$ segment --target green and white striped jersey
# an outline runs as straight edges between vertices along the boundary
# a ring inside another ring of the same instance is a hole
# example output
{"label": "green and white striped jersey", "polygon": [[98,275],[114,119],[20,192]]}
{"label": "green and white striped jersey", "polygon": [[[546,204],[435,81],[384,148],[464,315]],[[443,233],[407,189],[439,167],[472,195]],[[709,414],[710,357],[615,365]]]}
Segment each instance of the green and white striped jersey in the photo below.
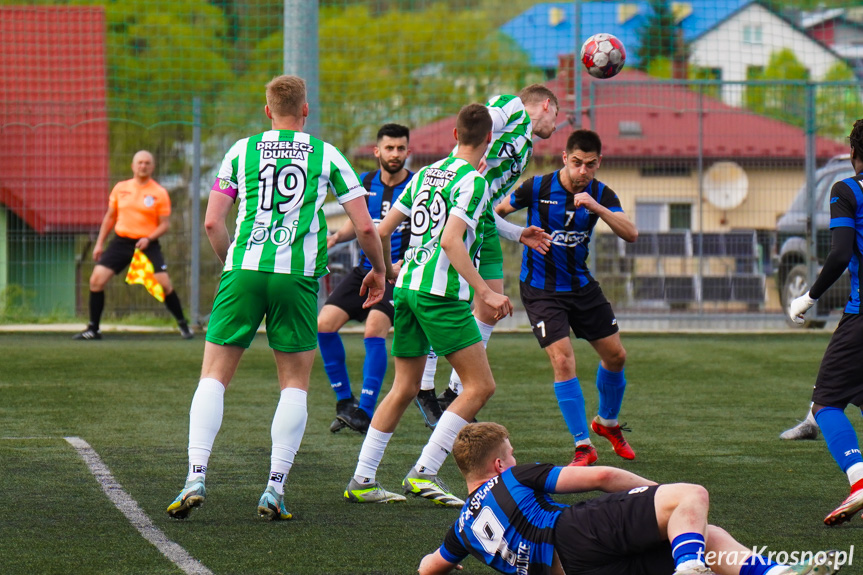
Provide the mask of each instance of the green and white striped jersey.
{"label": "green and white striped jersey", "polygon": [[532,123],[520,98],[513,95],[499,95],[492,98],[485,104],[493,120],[492,140],[488,147],[486,157],[487,169],[483,174],[490,186],[492,203],[496,205],[500,199],[510,192],[526,169],[533,153],[532,132]]}
{"label": "green and white striped jersey", "polygon": [[306,133],[287,130],[270,130],[236,142],[227,153],[220,167],[217,183],[224,189],[234,189],[239,200],[234,241],[229,248],[224,270],[241,269],[319,277],[327,273],[326,222],[322,209],[328,190],[332,189],[340,204],[367,194],[350,162],[337,148]]}
{"label": "green and white striped jersey", "polygon": [[452,299],[470,301],[472,297],[472,290],[466,280],[458,274],[440,244],[440,237],[449,218],[453,216],[461,218],[468,225],[463,239],[468,252],[476,267],[482,240],[482,233],[477,234],[477,226],[484,213],[491,208],[487,181],[467,161],[450,156],[422,169],[416,173],[394,207],[410,218],[411,231],[410,246],[405,252],[404,261],[396,286]]}

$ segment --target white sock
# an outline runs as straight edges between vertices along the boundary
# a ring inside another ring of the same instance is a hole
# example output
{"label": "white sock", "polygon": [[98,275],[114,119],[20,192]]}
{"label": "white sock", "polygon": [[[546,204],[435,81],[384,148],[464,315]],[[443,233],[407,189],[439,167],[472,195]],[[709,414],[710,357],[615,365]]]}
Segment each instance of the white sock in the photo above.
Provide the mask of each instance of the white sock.
{"label": "white sock", "polygon": [[271,427],[272,448],[271,455],[271,468],[269,477],[268,486],[273,486],[279,495],[284,493],[284,485],[303,437],[307,420],[307,391],[295,388],[286,388],[281,391],[279,400]]}
{"label": "white sock", "polygon": [[[484,348],[487,348],[487,345],[495,326],[493,325],[487,324],[475,318],[478,327],[481,335]],[[449,386],[455,393],[460,395],[463,389],[462,381],[454,369],[453,369],[451,373]]]}
{"label": "white sock", "polygon": [[854,464],[848,469],[846,473],[850,483],[852,486],[863,478],[863,463],[858,462]]}
{"label": "white sock", "polygon": [[609,427],[614,427],[618,426],[618,420],[616,419],[607,419],[600,417],[602,416],[597,416],[599,417],[599,423],[604,426]]}
{"label": "white sock", "polygon": [[421,390],[425,391],[434,390],[435,384],[435,377],[438,358],[433,349],[431,349],[428,355],[421,381]]}
{"label": "white sock", "polygon": [[354,479],[361,484],[370,484],[375,482],[376,476],[376,472],[388,443],[392,437],[393,433],[388,433],[382,432],[370,426],[367,432],[362,445],[354,475]]}
{"label": "white sock", "polygon": [[593,444],[589,438],[587,439],[580,440],[575,443],[576,448],[577,447],[582,446],[588,446]]}
{"label": "white sock", "polygon": [[223,416],[225,386],[220,382],[212,378],[201,378],[193,397],[190,409],[189,436],[188,448],[189,470],[186,480],[203,479],[206,473],[208,462],[215,438],[219,432]]}
{"label": "white sock", "polygon": [[445,411],[439,420],[420,457],[414,467],[416,471],[427,474],[436,475],[443,464],[447,456],[451,451],[458,432],[469,423],[451,411]]}
{"label": "white sock", "polygon": [[810,407],[807,413],[807,415],[805,421],[806,422],[816,426],[817,427],[818,425],[812,412],[812,408],[814,404],[815,403],[810,403]]}

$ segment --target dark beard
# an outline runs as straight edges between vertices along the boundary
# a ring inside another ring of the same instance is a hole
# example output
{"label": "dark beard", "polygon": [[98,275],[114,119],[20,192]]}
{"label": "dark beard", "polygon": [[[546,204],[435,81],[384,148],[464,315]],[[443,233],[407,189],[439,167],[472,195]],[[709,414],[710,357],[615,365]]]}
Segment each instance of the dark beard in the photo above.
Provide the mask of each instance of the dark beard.
{"label": "dark beard", "polygon": [[381,168],[390,174],[396,174],[402,170],[406,162],[400,162],[396,168],[391,167],[390,163],[381,163]]}

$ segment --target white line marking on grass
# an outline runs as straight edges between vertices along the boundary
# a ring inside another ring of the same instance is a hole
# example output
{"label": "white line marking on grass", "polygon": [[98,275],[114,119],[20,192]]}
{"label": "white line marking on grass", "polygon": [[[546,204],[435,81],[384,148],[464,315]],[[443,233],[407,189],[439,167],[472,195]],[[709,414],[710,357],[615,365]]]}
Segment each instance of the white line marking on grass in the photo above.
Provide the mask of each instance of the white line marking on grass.
{"label": "white line marking on grass", "polygon": [[162,554],[175,564],[185,573],[192,575],[213,575],[212,572],[179,545],[168,538],[160,529],[156,527],[131,496],[124,490],[92,447],[84,440],[78,437],[65,437],[64,439],[73,447],[83,459],[101,487],[108,497],[145,539],[155,546]]}

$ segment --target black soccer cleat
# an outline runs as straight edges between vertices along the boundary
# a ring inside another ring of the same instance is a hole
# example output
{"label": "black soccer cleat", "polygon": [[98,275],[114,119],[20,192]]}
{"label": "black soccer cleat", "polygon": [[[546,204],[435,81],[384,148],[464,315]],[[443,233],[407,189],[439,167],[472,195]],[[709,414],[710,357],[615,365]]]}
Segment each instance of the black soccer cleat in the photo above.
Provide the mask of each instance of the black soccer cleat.
{"label": "black soccer cleat", "polygon": [[336,418],[331,423],[329,428],[332,433],[336,433],[346,426],[339,418],[340,415],[347,416],[359,405],[358,400],[353,395],[349,398],[337,401],[336,408]]}
{"label": "black soccer cleat", "polygon": [[415,398],[415,402],[420,411],[426,426],[433,430],[441,416],[443,411],[435,394],[434,389],[428,390],[420,390]]}
{"label": "black soccer cleat", "polygon": [[181,335],[183,339],[190,339],[194,338],[194,332],[190,328],[186,320],[178,322],[178,327]]}
{"label": "black soccer cleat", "polygon": [[95,328],[89,324],[85,330],[73,336],[73,340],[102,340],[101,330]]}
{"label": "black soccer cleat", "polygon": [[362,408],[356,407],[350,414],[344,415],[338,415],[337,418],[340,421],[346,426],[353,430],[363,434],[367,433],[369,427],[371,422],[371,418]]}
{"label": "black soccer cleat", "polygon": [[457,398],[459,394],[452,390],[451,388],[447,387],[442,393],[438,395],[437,400],[441,410],[445,411],[453,401]]}

